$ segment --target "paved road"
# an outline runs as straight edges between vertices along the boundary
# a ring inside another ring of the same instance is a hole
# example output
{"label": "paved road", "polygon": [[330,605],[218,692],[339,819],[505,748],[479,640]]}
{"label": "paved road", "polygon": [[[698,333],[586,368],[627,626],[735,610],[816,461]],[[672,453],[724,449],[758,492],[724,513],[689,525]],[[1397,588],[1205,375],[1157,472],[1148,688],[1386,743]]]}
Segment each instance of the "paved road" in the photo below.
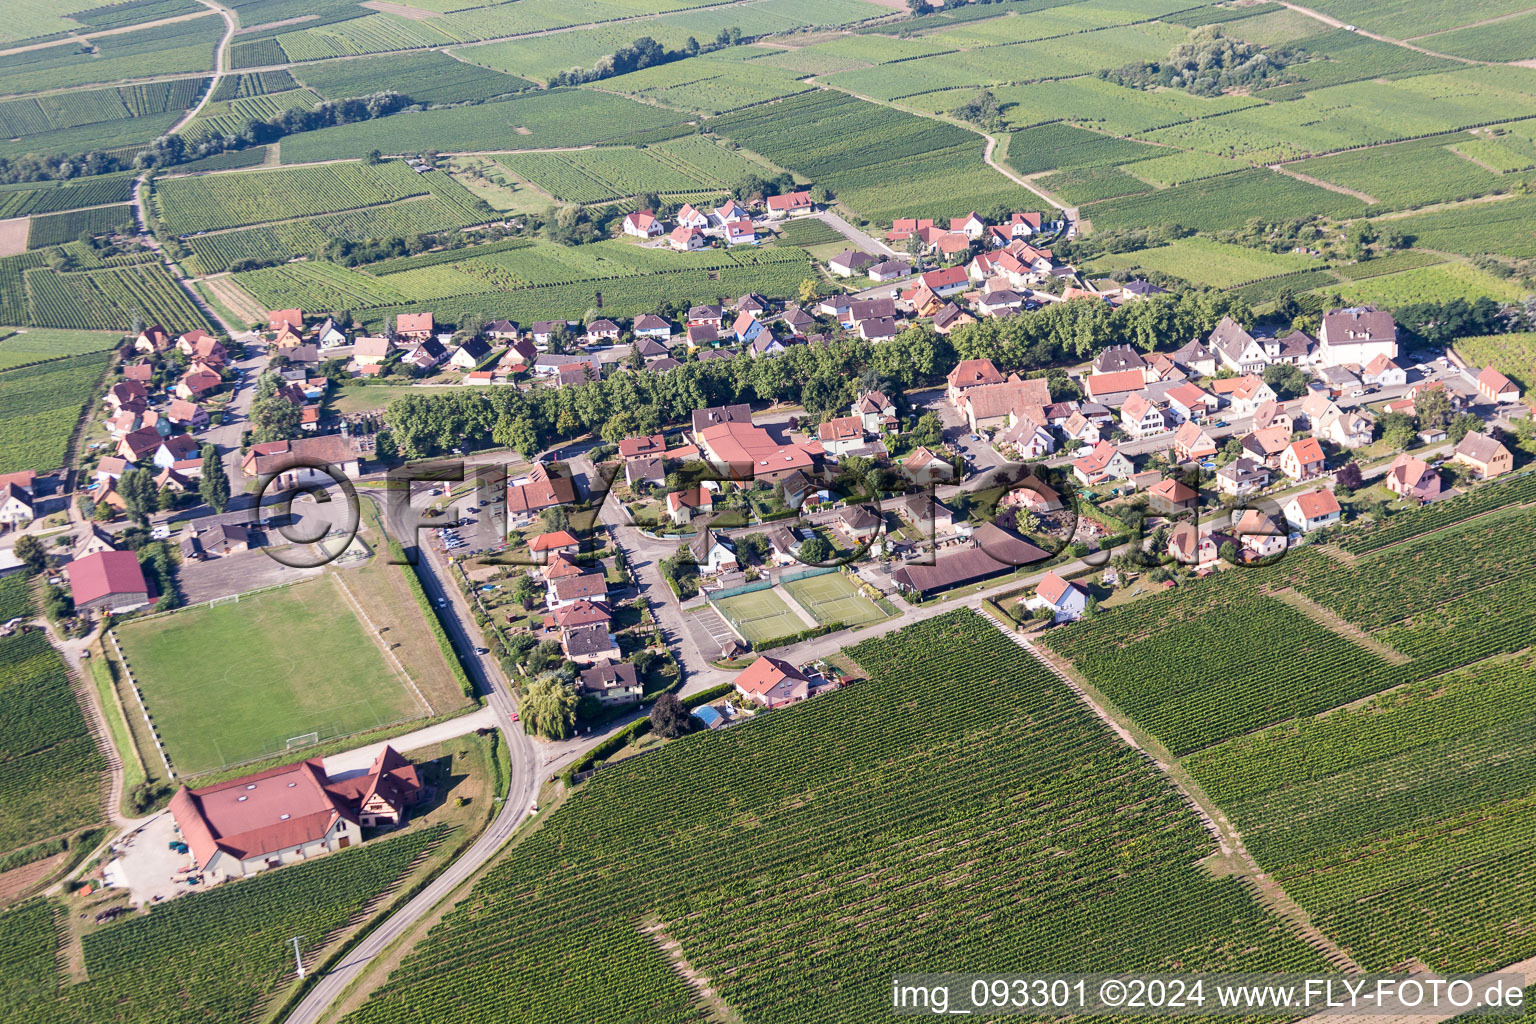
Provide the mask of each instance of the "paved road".
{"label": "paved road", "polygon": [[366,771],[386,745],[402,753],[461,737],[483,728],[494,728],[497,724],[496,712],[488,706],[477,711],[406,734],[323,758],[326,773],[333,777],[344,773]]}
{"label": "paved road", "polygon": [[237,28],[237,23],[233,12],[214,0],[197,0],[204,6],[218,13],[225,22],[225,31],[215,49],[215,66],[207,87],[197,104],[190,109],[172,126],[162,134],[173,135],[202,111],[217,88],[226,70],[226,50]]}
{"label": "paved road", "polygon": [[904,254],[892,248],[884,242],[852,225],[836,212],[829,209],[808,215],[808,219],[818,219],[844,236],[857,248],[871,255],[883,255],[893,257],[904,257]]}

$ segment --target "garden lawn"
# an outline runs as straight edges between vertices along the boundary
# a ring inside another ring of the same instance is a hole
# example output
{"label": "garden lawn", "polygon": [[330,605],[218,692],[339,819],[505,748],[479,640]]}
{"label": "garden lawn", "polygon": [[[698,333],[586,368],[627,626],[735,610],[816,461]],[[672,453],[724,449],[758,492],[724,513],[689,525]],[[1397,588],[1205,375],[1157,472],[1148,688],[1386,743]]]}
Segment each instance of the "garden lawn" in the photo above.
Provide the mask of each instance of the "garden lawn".
{"label": "garden lawn", "polygon": [[807,577],[783,584],[785,590],[821,624],[839,623],[852,626],[885,619],[885,614],[872,602],[860,593],[856,585],[839,571],[812,577]]}
{"label": "garden lawn", "polygon": [[325,740],[422,715],[423,709],[389,666],[331,578],[327,578],[211,607],[204,606],[153,619],[129,622],[118,629],[118,640],[176,770],[185,776],[283,752],[288,739],[315,731]]}
{"label": "garden lawn", "polygon": [[713,601],[714,607],[736,627],[753,645],[801,632],[808,627],[770,588]]}

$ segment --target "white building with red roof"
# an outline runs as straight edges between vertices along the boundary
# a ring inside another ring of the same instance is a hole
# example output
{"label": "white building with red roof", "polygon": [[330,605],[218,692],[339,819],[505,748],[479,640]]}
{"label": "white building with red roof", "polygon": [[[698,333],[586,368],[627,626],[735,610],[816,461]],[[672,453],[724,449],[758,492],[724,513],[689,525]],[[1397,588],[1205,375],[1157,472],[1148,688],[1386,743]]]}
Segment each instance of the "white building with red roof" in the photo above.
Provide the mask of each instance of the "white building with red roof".
{"label": "white building with red roof", "polygon": [[624,234],[645,239],[658,237],[664,233],[665,229],[663,224],[652,211],[644,210],[627,214],[623,221],[623,230]]}
{"label": "white building with red roof", "polygon": [[1476,380],[1478,391],[1483,398],[1496,403],[1514,402],[1519,400],[1521,395],[1519,388],[1506,376],[1491,366],[1483,368]]}
{"label": "white building with red roof", "polygon": [[762,655],[734,678],[735,690],[760,705],[771,709],[806,699],[809,695],[811,680],[796,667],[779,659]]}
{"label": "white building with red roof", "polygon": [[1037,586],[1035,596],[1026,602],[1026,606],[1033,608],[1048,607],[1052,612],[1054,621],[1058,622],[1079,619],[1084,613],[1089,595],[1081,585],[1074,581],[1068,581],[1053,571],[1046,573]]}
{"label": "white building with red roof", "polygon": [[1337,522],[1343,513],[1332,491],[1320,488],[1293,496],[1285,504],[1282,509],[1286,522],[1297,531],[1306,533]]}

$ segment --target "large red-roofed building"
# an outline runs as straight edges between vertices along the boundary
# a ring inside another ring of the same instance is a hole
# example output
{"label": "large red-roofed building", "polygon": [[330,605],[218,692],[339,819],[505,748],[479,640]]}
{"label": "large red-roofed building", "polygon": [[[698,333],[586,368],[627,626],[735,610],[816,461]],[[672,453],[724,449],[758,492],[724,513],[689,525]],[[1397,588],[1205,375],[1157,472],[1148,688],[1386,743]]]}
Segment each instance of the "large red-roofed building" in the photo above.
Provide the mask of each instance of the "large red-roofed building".
{"label": "large red-roofed building", "polygon": [[96,610],[112,612],[127,612],[147,604],[150,599],[149,589],[135,553],[131,551],[103,551],[71,562],[66,570],[76,610]]}

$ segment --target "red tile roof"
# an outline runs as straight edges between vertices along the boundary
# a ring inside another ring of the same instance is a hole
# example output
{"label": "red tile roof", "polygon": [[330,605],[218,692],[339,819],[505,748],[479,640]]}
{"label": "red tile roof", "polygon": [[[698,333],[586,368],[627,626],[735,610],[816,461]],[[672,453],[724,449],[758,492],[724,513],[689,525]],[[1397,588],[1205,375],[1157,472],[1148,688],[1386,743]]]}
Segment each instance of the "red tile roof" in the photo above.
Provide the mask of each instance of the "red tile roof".
{"label": "red tile roof", "polygon": [[148,588],[136,555],[133,551],[107,551],[94,554],[70,563],[67,572],[72,597],[78,606],[111,595],[148,595]]}
{"label": "red tile roof", "polygon": [[734,683],[737,688],[748,694],[759,695],[765,694],[778,684],[786,680],[808,682],[807,677],[792,665],[779,659],[761,655],[757,660],[735,677]]}

